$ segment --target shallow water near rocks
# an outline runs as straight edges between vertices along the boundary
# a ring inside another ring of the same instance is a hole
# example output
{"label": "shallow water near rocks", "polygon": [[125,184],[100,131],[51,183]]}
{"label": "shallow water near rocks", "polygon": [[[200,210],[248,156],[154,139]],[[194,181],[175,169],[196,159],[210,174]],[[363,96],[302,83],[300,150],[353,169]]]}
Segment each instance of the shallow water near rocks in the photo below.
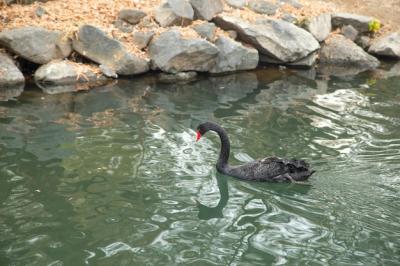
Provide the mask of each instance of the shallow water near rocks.
{"label": "shallow water near rocks", "polygon": [[[38,89],[26,90],[17,100],[0,103],[0,265],[314,265],[398,265],[400,255],[400,78],[389,71],[378,78],[365,74],[349,77],[310,80],[292,73],[261,70],[218,77],[202,77],[197,81],[186,84],[158,84],[150,77],[143,77],[97,88],[87,92],[46,95]],[[232,144],[231,163],[236,164],[271,155],[308,160],[316,171],[307,185],[245,182],[217,174],[214,166],[219,150],[219,140],[210,132],[199,142],[195,142],[195,126],[206,120],[218,121],[229,133]]]}

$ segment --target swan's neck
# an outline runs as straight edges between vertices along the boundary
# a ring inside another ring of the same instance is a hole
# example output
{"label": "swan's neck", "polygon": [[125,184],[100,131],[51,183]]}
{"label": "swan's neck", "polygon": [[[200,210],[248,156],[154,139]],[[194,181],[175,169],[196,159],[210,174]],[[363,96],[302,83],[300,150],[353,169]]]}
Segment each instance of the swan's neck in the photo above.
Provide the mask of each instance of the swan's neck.
{"label": "swan's neck", "polygon": [[228,162],[229,158],[230,150],[230,142],[227,133],[221,128],[214,129],[218,134],[220,138],[221,143],[221,147],[219,157],[216,165],[218,170],[223,173],[229,168]]}

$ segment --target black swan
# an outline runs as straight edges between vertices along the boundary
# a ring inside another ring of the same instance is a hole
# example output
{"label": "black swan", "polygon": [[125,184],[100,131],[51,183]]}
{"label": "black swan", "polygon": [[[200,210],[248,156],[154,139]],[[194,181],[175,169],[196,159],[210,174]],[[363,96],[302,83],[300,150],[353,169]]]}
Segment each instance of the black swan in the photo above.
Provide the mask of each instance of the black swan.
{"label": "black swan", "polygon": [[253,161],[243,165],[237,166],[230,166],[228,162],[230,151],[230,142],[226,132],[220,125],[210,122],[201,123],[197,128],[197,141],[209,130],[214,131],[219,135],[221,142],[221,148],[219,157],[216,166],[218,172],[244,180],[259,181],[273,181],[278,182],[287,181],[294,182],[307,180],[314,172],[314,171],[310,169],[308,164],[301,160],[292,159],[292,160],[278,158],[276,157],[269,157]]}

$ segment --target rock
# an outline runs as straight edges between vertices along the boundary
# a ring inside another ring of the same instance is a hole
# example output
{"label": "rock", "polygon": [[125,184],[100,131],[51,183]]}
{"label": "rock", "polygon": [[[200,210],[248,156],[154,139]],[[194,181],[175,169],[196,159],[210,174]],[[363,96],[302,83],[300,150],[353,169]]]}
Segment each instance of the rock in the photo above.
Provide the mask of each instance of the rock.
{"label": "rock", "polygon": [[76,38],[73,39],[73,46],[74,50],[83,56],[99,64],[102,64],[114,70],[117,74],[124,75],[129,75],[143,73],[149,70],[149,64],[148,60],[139,57],[127,51],[127,50],[120,42],[109,37],[101,30],[91,25],[85,25],[80,27]]}
{"label": "rock", "polygon": [[114,26],[120,30],[120,31],[125,33],[129,33],[133,32],[134,25],[133,27],[133,25],[122,20],[119,19],[114,22]]}
{"label": "rock", "polygon": [[362,36],[357,39],[356,38],[356,43],[365,50],[369,50],[368,49],[370,46],[371,38],[367,36]]}
{"label": "rock", "polygon": [[227,37],[221,36],[216,40],[215,45],[218,47],[219,51],[215,66],[209,71],[212,73],[217,73],[230,72],[242,70],[248,70],[256,68],[259,60],[258,51],[252,47],[248,47],[244,46],[240,43],[233,40]]}
{"label": "rock", "polygon": [[37,17],[41,17],[48,12],[43,8],[44,7],[39,6],[35,9],[35,13]]}
{"label": "rock", "polygon": [[[42,66],[37,69],[34,75],[35,83],[46,92],[51,94],[56,93],[68,91],[73,91],[84,90],[88,89],[88,84],[95,85],[99,85],[95,82],[105,81],[105,78],[101,75],[96,74],[89,66],[72,62],[67,60],[62,61],[53,61]],[[88,83],[84,85],[79,83]]]}
{"label": "rock", "polygon": [[372,56],[367,53],[360,47],[350,40],[341,35],[332,35],[326,43],[326,44],[321,47],[319,58],[320,64],[333,65],[336,67],[353,67],[362,68],[363,70],[372,69],[378,67],[380,63],[376,58]]}
{"label": "rock", "polygon": [[195,80],[197,77],[197,73],[192,71],[193,72],[179,72],[175,74],[161,73],[158,75],[159,81],[159,82],[164,83],[177,83],[175,82],[186,83]]}
{"label": "rock", "polygon": [[293,15],[289,13],[284,13],[281,18],[281,19],[290,23],[294,23],[293,24],[297,22],[297,18]]}
{"label": "rock", "polygon": [[146,16],[146,13],[140,10],[134,9],[122,9],[119,13],[118,18],[131,24],[134,25],[140,22],[140,20]]}
{"label": "rock", "polygon": [[193,20],[194,12],[192,7],[187,0],[183,0],[170,0],[165,2],[155,9],[154,18],[162,27],[166,27],[176,25],[180,25],[184,26],[189,24]]}
{"label": "rock", "polygon": [[152,29],[157,28],[158,26],[157,22],[154,21],[152,17],[148,16],[147,16],[141,20],[141,25],[143,28]]}
{"label": "rock", "polygon": [[225,0],[226,3],[230,6],[236,8],[243,8],[246,4],[246,0]]}
{"label": "rock", "polygon": [[175,14],[180,17],[185,18],[192,20],[194,15],[194,11],[192,6],[188,0],[167,0],[167,2]]}
{"label": "rock", "polygon": [[201,37],[205,38],[210,41],[214,40],[216,32],[216,28],[217,29],[214,23],[206,22],[204,22],[204,23],[193,26],[193,28]]}
{"label": "rock", "polygon": [[287,63],[283,63],[279,61],[275,60],[268,56],[264,55],[260,55],[260,61],[261,63],[276,64],[283,64],[287,66],[295,67],[300,68],[311,68],[315,63],[317,59],[317,52],[314,52],[309,55],[296,61]]}
{"label": "rock", "polygon": [[101,72],[102,72],[104,76],[111,78],[118,78],[118,74],[112,69],[105,65],[99,65],[99,68]]}
{"label": "rock", "polygon": [[4,46],[16,54],[29,61],[38,64],[44,64],[56,59],[62,59],[68,57],[72,50],[71,45],[69,40],[64,40],[63,36],[60,32],[50,31],[43,28],[28,26],[30,27],[25,27],[2,31],[0,34],[0,44]]}
{"label": "rock", "polygon": [[190,2],[195,12],[195,16],[196,18],[209,21],[219,13],[223,11],[223,4],[221,0],[190,0]]}
{"label": "rock", "polygon": [[351,41],[355,41],[357,38],[359,33],[354,27],[350,25],[346,25],[341,28],[341,34]]}
{"label": "rock", "polygon": [[14,62],[8,55],[0,51],[0,88],[1,88],[18,85],[26,83],[23,75]]}
{"label": "rock", "polygon": [[312,18],[305,23],[305,29],[308,31],[320,42],[324,41],[328,36],[330,33],[332,29],[331,21],[331,17],[330,14],[325,13],[318,16]]}
{"label": "rock", "polygon": [[361,33],[369,32],[369,25],[374,19],[371,17],[358,15],[354,14],[344,13],[335,13],[331,15],[332,19],[331,21],[333,27],[340,27],[348,25],[352,26]]}
{"label": "rock", "polygon": [[375,54],[381,56],[386,56],[391,57],[400,58],[400,34],[399,32],[395,32],[385,36],[384,37],[377,40],[372,43],[368,51],[370,53]]}
{"label": "rock", "polygon": [[271,2],[264,0],[250,0],[248,3],[248,7],[255,12],[262,14],[270,15],[274,15],[276,12],[278,8],[278,6]]}
{"label": "rock", "polygon": [[186,71],[209,71],[214,66],[217,55],[219,51],[217,47],[204,39],[184,39],[178,30],[171,30],[160,34],[157,38],[153,38],[149,46],[149,53],[154,65],[163,71],[166,72],[174,73]]}
{"label": "rock", "polygon": [[89,67],[85,65],[72,62],[67,60],[61,61],[53,61],[39,67],[36,71],[34,75],[35,82],[38,84],[55,84],[59,85],[64,84],[70,84],[86,82],[97,81],[98,77],[96,73]]}
{"label": "rock", "polygon": [[306,68],[311,68],[315,63],[318,57],[318,53],[316,52],[314,52],[309,55],[305,57],[294,62],[289,63],[288,65],[293,67]]}
{"label": "rock", "polygon": [[290,23],[280,20],[276,20],[268,19],[258,22],[258,24],[251,24],[233,16],[219,15],[214,20],[218,26],[226,30],[233,30],[237,31],[240,40],[252,44],[260,53],[268,56],[280,62],[294,62],[307,56],[319,48],[319,44],[310,33]]}
{"label": "rock", "polygon": [[296,0],[279,0],[278,3],[281,4],[288,4],[298,9],[302,8],[304,6]]}
{"label": "rock", "polygon": [[139,49],[143,49],[147,47],[150,41],[154,35],[155,34],[154,31],[147,31],[145,32],[139,31],[135,32],[132,34],[133,42],[136,46]]}

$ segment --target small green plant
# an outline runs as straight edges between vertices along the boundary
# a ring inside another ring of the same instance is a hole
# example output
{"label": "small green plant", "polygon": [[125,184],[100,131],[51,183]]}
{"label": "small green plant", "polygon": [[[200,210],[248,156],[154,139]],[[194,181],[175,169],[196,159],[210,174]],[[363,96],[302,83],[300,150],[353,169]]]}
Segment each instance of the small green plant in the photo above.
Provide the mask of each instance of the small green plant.
{"label": "small green plant", "polygon": [[369,31],[374,33],[378,31],[379,31],[380,27],[381,29],[381,24],[379,20],[373,19],[370,23],[369,21],[368,27],[369,25]]}

